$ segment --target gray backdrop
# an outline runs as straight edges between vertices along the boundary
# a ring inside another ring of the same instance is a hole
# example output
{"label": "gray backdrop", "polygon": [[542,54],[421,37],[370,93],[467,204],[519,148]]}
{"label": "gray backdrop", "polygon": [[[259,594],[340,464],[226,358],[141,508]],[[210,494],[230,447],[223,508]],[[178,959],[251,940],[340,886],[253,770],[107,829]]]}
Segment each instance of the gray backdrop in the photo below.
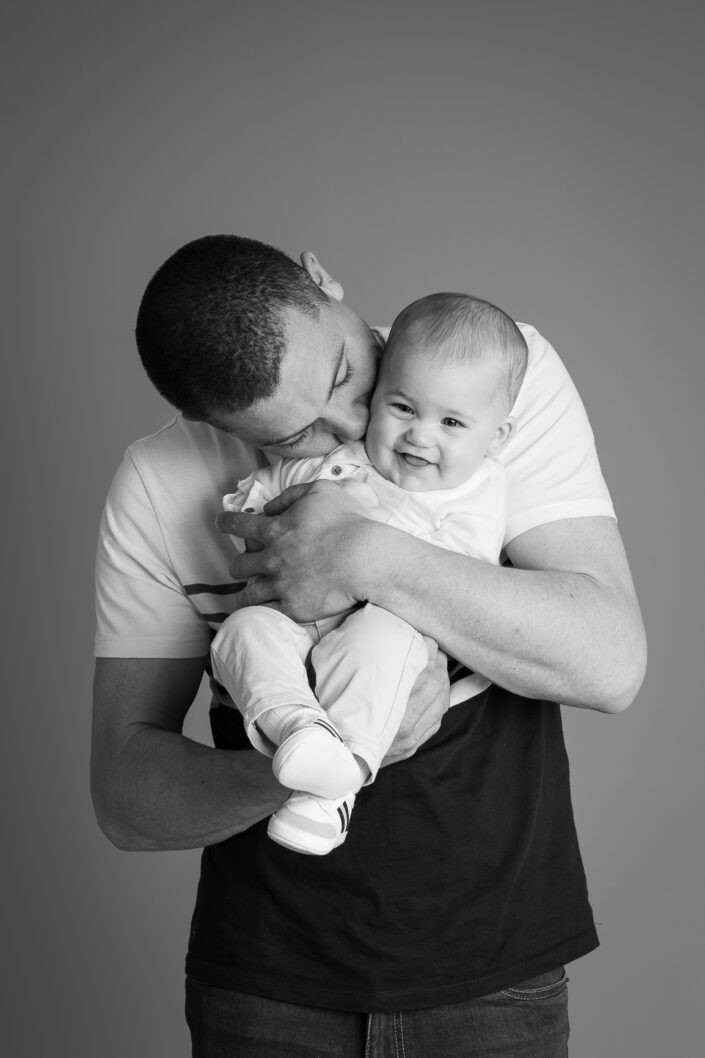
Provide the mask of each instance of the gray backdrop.
{"label": "gray backdrop", "polygon": [[[189,1050],[181,1013],[182,965],[199,854],[131,854],[116,852],[97,830],[88,798],[93,553],[99,512],[114,468],[128,442],[159,427],[170,413],[143,378],[134,348],[133,323],[140,293],[154,268],[185,240],[207,233],[233,231],[272,241],[294,255],[309,247],[345,286],[348,300],[371,322],[388,323],[405,303],[433,289],[462,289],[487,297],[541,330],[562,354],[586,402],[620,518],[650,636],[650,673],[634,707],[618,718],[565,709],[576,813],[602,948],[572,968],[573,1058],[658,1058],[699,1054],[703,971],[702,781],[703,727],[699,666],[703,627],[702,326],[703,273],[702,4],[692,3],[283,3],[27,2],[6,22],[3,97],[11,134],[5,143],[4,413],[9,501],[6,510],[6,703],[4,945],[12,1057],[50,1055],[78,1058],[185,1058]],[[205,733],[205,697],[188,730]]]}

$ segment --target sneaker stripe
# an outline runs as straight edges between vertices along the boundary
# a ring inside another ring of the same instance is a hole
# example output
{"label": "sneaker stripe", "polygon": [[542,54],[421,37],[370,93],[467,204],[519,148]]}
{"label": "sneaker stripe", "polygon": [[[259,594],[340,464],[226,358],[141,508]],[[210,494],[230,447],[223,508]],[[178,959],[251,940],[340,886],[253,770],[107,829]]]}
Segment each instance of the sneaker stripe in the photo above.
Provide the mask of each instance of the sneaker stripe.
{"label": "sneaker stripe", "polygon": [[349,814],[346,803],[343,801],[343,805],[338,807],[337,812],[340,819],[342,833],[346,832],[349,826]]}
{"label": "sneaker stripe", "polygon": [[336,729],[329,723],[325,720],[321,719],[316,719],[313,723],[323,728],[330,734],[342,743],[344,740]]}

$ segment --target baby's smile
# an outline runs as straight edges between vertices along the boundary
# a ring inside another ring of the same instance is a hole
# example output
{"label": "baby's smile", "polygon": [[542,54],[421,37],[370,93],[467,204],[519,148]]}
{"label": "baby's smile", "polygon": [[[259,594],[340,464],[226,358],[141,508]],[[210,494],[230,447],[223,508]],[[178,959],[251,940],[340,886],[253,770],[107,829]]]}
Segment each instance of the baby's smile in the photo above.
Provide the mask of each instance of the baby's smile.
{"label": "baby's smile", "polygon": [[408,466],[414,468],[419,469],[434,465],[432,462],[419,456],[403,451],[397,451],[398,458]]}

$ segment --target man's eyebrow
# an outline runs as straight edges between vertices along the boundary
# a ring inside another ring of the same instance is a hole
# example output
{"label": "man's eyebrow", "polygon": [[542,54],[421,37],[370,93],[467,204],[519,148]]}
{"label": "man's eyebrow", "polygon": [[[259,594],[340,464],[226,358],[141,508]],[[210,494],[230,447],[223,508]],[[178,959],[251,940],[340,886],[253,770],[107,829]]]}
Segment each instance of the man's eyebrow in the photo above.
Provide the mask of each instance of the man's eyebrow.
{"label": "man's eyebrow", "polygon": [[[315,423],[309,423],[293,433],[284,439],[278,440],[272,440],[261,442],[259,447],[277,447],[285,445],[307,431]],[[343,357],[345,348],[343,343],[337,356],[330,386],[327,394],[326,403],[330,400],[335,389],[337,377],[339,372]]]}

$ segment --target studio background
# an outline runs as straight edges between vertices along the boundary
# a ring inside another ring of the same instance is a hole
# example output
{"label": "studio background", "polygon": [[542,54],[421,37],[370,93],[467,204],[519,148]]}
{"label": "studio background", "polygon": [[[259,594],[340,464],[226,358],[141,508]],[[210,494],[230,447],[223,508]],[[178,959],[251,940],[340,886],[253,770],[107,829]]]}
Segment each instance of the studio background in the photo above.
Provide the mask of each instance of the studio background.
{"label": "studio background", "polygon": [[[616,506],[649,633],[650,663],[645,685],[631,709],[619,718],[564,709],[577,821],[602,948],[571,967],[572,1058],[659,1058],[700,1053],[703,974],[702,684],[703,608],[703,278],[702,5],[694,3],[337,3],[28,2],[11,10],[4,34],[5,189],[3,444],[9,500],[5,507],[5,810],[3,888],[7,1053],[15,1057],[186,1058],[190,1051],[182,1013],[182,970],[199,853],[124,854],[99,833],[88,798],[88,763],[93,622],[92,577],[98,519],[110,480],[127,443],[158,428],[172,414],[144,378],[132,337],[137,304],[151,272],[179,245],[202,234],[233,231],[272,242],[293,255],[310,248],[345,288],[347,300],[371,323],[388,324],[406,303],[432,290],[464,290],[488,298],[541,331],[560,352],[585,401]],[[187,731],[205,739],[207,699],[201,694]]]}

